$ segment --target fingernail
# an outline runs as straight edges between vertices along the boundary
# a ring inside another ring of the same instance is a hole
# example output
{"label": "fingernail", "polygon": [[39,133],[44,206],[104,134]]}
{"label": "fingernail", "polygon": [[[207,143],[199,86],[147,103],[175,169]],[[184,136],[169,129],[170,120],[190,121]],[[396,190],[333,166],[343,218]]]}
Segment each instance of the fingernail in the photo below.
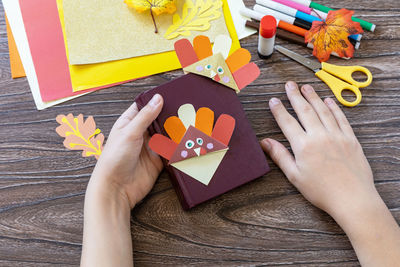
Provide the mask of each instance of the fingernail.
{"label": "fingernail", "polygon": [[314,92],[314,89],[309,85],[304,85],[303,87],[303,91],[306,93],[310,93]]}
{"label": "fingernail", "polygon": [[334,102],[331,98],[327,98],[326,97],[325,102],[327,105],[331,105],[335,103]]}
{"label": "fingernail", "polygon": [[296,89],[296,84],[294,82],[290,81],[288,82],[287,82],[285,86],[287,90],[291,91]]}
{"label": "fingernail", "polygon": [[271,148],[271,144],[268,139],[264,139],[263,141],[262,139],[262,142],[265,148],[269,151]]}
{"label": "fingernail", "polygon": [[155,94],[152,98],[149,103],[149,105],[153,107],[157,107],[161,101],[161,96],[159,94]]}
{"label": "fingernail", "polygon": [[281,101],[277,98],[272,98],[270,101],[270,106],[275,106],[279,104],[280,102]]}

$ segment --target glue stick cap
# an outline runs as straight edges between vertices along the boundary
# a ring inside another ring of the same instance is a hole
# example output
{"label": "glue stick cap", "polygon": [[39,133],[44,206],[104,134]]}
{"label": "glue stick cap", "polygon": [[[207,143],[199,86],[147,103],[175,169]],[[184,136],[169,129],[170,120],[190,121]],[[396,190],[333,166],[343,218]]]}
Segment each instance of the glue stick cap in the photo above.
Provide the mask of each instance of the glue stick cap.
{"label": "glue stick cap", "polygon": [[260,22],[260,27],[259,31],[260,35],[264,38],[271,38],[275,36],[277,28],[277,22],[275,18],[275,17],[268,15],[262,18]]}

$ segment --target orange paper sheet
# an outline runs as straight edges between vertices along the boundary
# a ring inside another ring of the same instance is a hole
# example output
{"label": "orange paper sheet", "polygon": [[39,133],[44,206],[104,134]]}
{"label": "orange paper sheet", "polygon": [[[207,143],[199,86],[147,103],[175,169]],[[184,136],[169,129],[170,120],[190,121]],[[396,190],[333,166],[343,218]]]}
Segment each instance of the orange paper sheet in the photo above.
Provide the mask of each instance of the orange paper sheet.
{"label": "orange paper sheet", "polygon": [[13,35],[11,30],[9,24],[7,17],[5,17],[6,19],[6,24],[8,41],[9,51],[10,65],[12,78],[16,78],[25,77],[26,75],[19,55]]}

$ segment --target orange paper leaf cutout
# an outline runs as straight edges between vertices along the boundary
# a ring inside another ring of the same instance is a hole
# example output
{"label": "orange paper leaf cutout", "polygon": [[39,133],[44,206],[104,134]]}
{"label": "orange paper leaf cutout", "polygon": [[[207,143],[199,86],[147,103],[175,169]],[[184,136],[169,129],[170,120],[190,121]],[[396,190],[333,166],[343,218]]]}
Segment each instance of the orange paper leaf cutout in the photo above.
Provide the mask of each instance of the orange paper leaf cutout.
{"label": "orange paper leaf cutout", "polygon": [[320,62],[324,62],[328,60],[332,52],[336,52],[341,57],[346,57],[350,58],[353,57],[354,51],[354,47],[347,38],[351,35],[363,33],[363,31],[359,23],[352,21],[352,16],[355,12],[345,9],[341,9],[336,11],[330,11],[325,21],[314,21],[310,30],[305,35],[305,41],[314,45],[313,55],[318,58]]}
{"label": "orange paper leaf cutout", "polygon": [[87,157],[94,156],[97,160],[101,154],[103,149],[104,135],[102,134],[100,129],[96,128],[96,124],[92,116],[88,117],[85,122],[82,114],[75,117],[71,114],[66,115],[57,115],[56,121],[61,125],[56,128],[56,131],[60,136],[65,138],[63,143],[65,147],[71,150],[82,150],[82,156]]}

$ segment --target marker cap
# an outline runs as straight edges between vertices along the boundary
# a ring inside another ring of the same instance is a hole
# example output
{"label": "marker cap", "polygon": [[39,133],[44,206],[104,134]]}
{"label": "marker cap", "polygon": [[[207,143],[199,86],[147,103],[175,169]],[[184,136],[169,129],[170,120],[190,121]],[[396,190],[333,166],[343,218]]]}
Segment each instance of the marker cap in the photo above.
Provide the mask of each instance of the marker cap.
{"label": "marker cap", "polygon": [[260,28],[259,32],[262,37],[265,38],[271,38],[275,36],[277,28],[277,22],[275,18],[275,17],[267,15],[262,18],[260,22]]}

